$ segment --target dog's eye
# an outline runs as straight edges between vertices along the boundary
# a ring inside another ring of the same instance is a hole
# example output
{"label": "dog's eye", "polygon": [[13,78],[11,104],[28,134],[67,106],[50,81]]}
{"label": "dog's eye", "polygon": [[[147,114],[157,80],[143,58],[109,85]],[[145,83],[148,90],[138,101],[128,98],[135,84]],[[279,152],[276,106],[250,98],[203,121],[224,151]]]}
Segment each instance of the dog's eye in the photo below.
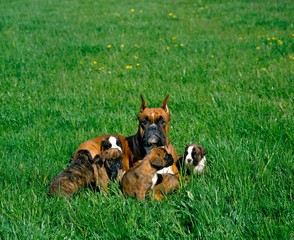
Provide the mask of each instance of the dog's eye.
{"label": "dog's eye", "polygon": [[159,124],[163,126],[165,126],[166,122],[162,117],[159,121]]}
{"label": "dog's eye", "polygon": [[105,150],[110,149],[112,145],[110,144],[106,144],[105,146]]}
{"label": "dog's eye", "polygon": [[146,126],[148,123],[149,122],[148,118],[144,118],[141,122],[142,125]]}

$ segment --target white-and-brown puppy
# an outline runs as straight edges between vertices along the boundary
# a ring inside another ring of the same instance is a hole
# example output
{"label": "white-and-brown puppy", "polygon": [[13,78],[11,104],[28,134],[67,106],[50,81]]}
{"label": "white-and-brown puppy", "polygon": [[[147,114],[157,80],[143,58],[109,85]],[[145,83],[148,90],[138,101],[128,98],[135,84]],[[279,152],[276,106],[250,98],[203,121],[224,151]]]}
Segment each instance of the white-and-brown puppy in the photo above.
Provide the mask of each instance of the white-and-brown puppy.
{"label": "white-and-brown puppy", "polygon": [[178,168],[182,170],[186,167],[188,176],[189,175],[193,174],[191,173],[198,174],[202,173],[205,167],[206,161],[206,154],[207,152],[205,148],[198,144],[193,143],[186,146],[184,154],[179,159],[177,163]]}
{"label": "white-and-brown puppy", "polygon": [[156,172],[164,168],[172,165],[174,161],[172,155],[167,153],[167,151],[163,148],[158,147],[156,148],[152,148],[143,159],[140,163],[128,170],[123,176],[121,183],[121,189],[124,195],[136,198],[138,200],[144,200],[147,192],[154,187],[157,182],[157,176]]}

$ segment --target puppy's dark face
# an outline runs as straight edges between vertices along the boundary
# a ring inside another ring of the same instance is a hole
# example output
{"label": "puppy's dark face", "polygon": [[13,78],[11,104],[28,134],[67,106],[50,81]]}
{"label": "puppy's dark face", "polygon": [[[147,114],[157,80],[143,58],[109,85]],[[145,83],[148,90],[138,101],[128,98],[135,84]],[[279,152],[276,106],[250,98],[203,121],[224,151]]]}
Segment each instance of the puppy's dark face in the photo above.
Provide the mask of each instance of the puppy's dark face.
{"label": "puppy's dark face", "polygon": [[101,153],[101,158],[102,158],[104,162],[104,166],[106,170],[108,176],[110,180],[114,180],[116,179],[118,175],[118,171],[123,168],[122,159],[122,152],[115,148],[111,148]]}
{"label": "puppy's dark face", "polygon": [[184,155],[184,162],[189,166],[197,166],[198,164],[201,160],[206,154],[206,149],[205,149],[201,146],[197,144],[191,144],[186,147]]}
{"label": "puppy's dark face", "polygon": [[167,105],[168,95],[164,100],[162,106],[159,108],[147,108],[146,103],[143,97],[141,95],[142,101],[141,109],[138,117],[139,123],[139,132],[143,141],[143,145],[148,153],[152,148],[160,146],[164,146],[166,143],[166,136],[168,129],[168,123],[170,119],[170,116]]}
{"label": "puppy's dark face", "polygon": [[149,159],[150,157],[150,162],[151,166],[155,168],[156,170],[160,170],[166,167],[168,167],[172,165],[174,161],[174,160],[171,154],[168,154],[166,150],[163,148],[155,148],[151,150],[147,156]]}
{"label": "puppy's dark face", "polygon": [[117,179],[118,171],[123,168],[122,159],[122,145],[120,139],[113,136],[111,136],[102,141],[101,145],[100,162],[100,166],[104,165],[105,168],[109,179],[113,180]]}

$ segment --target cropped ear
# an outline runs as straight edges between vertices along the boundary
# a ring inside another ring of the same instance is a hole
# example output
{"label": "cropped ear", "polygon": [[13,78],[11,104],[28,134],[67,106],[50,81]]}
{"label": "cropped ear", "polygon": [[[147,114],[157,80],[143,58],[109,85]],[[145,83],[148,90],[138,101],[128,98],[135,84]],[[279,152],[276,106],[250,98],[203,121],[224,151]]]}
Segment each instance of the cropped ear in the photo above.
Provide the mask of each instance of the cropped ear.
{"label": "cropped ear", "polygon": [[147,106],[147,105],[144,98],[142,94],[140,95],[142,102],[140,110],[140,113],[142,113]]}
{"label": "cropped ear", "polygon": [[169,110],[167,104],[169,96],[170,95],[167,95],[164,100],[162,104],[162,108],[164,109],[166,113],[169,113]]}

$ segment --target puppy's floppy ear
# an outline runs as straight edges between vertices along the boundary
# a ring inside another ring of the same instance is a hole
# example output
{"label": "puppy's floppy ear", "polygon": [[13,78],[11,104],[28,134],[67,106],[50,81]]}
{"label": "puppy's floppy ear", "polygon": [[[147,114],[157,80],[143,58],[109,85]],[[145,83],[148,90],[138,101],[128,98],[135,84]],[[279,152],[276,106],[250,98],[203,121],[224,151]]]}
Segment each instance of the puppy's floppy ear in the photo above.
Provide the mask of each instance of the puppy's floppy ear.
{"label": "puppy's floppy ear", "polygon": [[104,139],[106,138],[102,139],[100,149],[101,152],[105,150],[106,148],[106,139]]}
{"label": "puppy's floppy ear", "polygon": [[201,156],[204,157],[206,155],[207,151],[204,147],[200,146]]}
{"label": "puppy's floppy ear", "polygon": [[156,168],[160,168],[163,167],[163,163],[164,165],[163,160],[161,157],[157,156],[152,162],[151,160],[151,165]]}
{"label": "puppy's floppy ear", "polygon": [[162,104],[162,108],[164,109],[166,113],[169,113],[169,110],[167,104],[169,96],[170,95],[167,95],[164,100]]}
{"label": "puppy's floppy ear", "polygon": [[82,159],[87,160],[91,163],[93,162],[93,159],[90,152],[87,150],[79,150],[78,153],[78,158],[84,158]]}
{"label": "puppy's floppy ear", "polygon": [[142,102],[140,110],[140,113],[142,113],[147,106],[147,105],[144,98],[142,94],[140,95]]}

